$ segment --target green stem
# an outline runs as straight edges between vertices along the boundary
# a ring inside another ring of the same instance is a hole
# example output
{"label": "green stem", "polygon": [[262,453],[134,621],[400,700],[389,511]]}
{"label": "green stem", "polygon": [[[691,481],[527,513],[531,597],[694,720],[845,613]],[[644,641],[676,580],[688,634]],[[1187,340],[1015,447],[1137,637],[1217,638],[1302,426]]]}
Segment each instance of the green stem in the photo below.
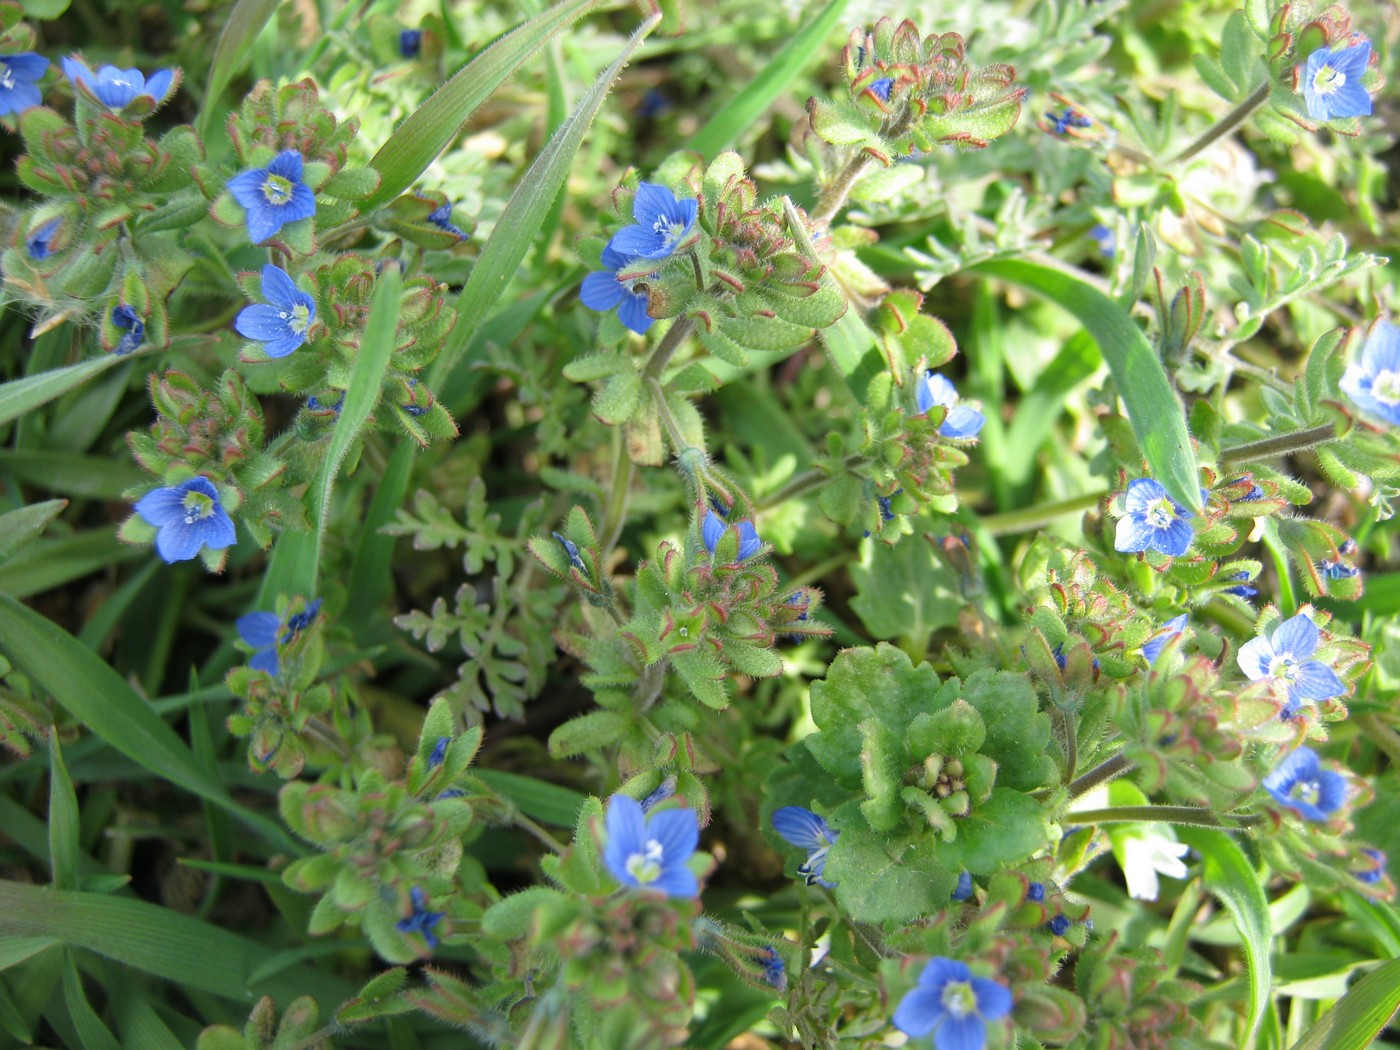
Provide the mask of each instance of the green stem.
{"label": "green stem", "polygon": [[653,352],[643,370],[643,379],[654,380],[659,378],[673,355],[695,327],[695,321],[687,316],[676,319]]}
{"label": "green stem", "polygon": [[1041,528],[1062,517],[1085,510],[1095,505],[1111,493],[1106,491],[1085,494],[1053,503],[981,517],[980,523],[993,536],[1008,535],[1026,532]]}
{"label": "green stem", "polygon": [[683,436],[677,423],[666,402],[664,392],[658,380],[648,376],[645,381],[653,402],[654,407],[677,453],[680,454],[683,450],[693,447]]}
{"label": "green stem", "polygon": [[1335,424],[1329,423],[1302,430],[1289,432],[1221,450],[1219,461],[1222,467],[1229,467],[1244,463],[1275,458],[1324,444],[1336,438]]}
{"label": "green stem", "polygon": [[552,852],[560,855],[566,847],[540,825],[520,811],[515,803],[487,787],[488,795],[494,803],[501,807],[507,822],[517,826],[526,831]]}
{"label": "green stem", "polygon": [[1071,800],[1078,798],[1096,787],[1113,779],[1132,768],[1132,763],[1121,752],[1073,780],[1068,786],[1068,793]]}
{"label": "green stem", "polygon": [[[819,487],[833,478],[833,474],[819,468],[812,468],[794,476],[780,488],[754,504],[755,511],[763,511],[781,505],[787,501]],[[850,454],[841,463],[842,469],[851,470],[866,462],[866,457],[858,454]]]}
{"label": "green stem", "polygon": [[1393,766],[1400,767],[1400,735],[1384,723],[1373,712],[1360,716],[1361,728],[1372,743],[1385,753]]}
{"label": "green stem", "polygon": [[1061,720],[1064,737],[1066,761],[1062,782],[1068,785],[1072,783],[1077,766],[1078,757],[1077,750],[1077,735],[1074,714],[1057,708]]}
{"label": "green stem", "polygon": [[1258,823],[1259,817],[1242,817],[1235,823],[1226,823],[1208,809],[1189,806],[1162,806],[1146,805],[1108,807],[1094,810],[1072,811],[1064,815],[1064,821],[1076,824],[1096,824],[1120,822],[1160,822],[1222,828],[1231,828]]}
{"label": "green stem", "polygon": [[1230,133],[1247,119],[1250,115],[1267,101],[1273,86],[1271,81],[1265,81],[1252,93],[1169,162],[1175,164],[1185,161],[1196,155],[1222,137]]}
{"label": "green stem", "polygon": [[601,550],[605,559],[617,543],[624,523],[631,479],[633,471],[633,464],[624,434],[617,428],[614,432],[614,466],[611,480],[612,488],[601,532]]}
{"label": "green stem", "polygon": [[861,153],[853,157],[829,184],[824,188],[811,218],[814,225],[829,223],[844,204],[855,182],[871,162],[871,158],[867,154]]}

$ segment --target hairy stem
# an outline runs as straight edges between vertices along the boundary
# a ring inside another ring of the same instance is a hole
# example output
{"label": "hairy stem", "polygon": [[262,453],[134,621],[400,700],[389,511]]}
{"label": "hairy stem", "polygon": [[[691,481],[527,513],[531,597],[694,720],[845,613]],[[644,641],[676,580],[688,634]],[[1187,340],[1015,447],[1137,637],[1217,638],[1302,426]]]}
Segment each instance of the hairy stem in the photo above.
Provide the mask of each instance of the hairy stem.
{"label": "hairy stem", "polygon": [[1187,160],[1196,155],[1222,137],[1230,133],[1245,121],[1250,115],[1267,101],[1273,86],[1271,81],[1266,81],[1240,103],[1182,151],[1173,157],[1169,163],[1176,164]]}
{"label": "hairy stem", "polygon": [[981,524],[994,536],[1027,532],[1044,527],[1059,518],[1088,509],[1109,495],[1108,490],[1085,494],[1061,501],[987,516],[981,519]]}
{"label": "hairy stem", "polygon": [[1298,431],[1293,431],[1224,449],[1220,452],[1220,465],[1226,467],[1266,459],[1270,459],[1324,444],[1336,438],[1335,424],[1329,423]]}
{"label": "hairy stem", "polygon": [[1065,814],[1064,820],[1078,825],[1121,822],[1159,822],[1202,826],[1218,828],[1231,828],[1259,823],[1258,817],[1242,817],[1231,823],[1224,822],[1210,810],[1191,806],[1164,806],[1147,805],[1108,807],[1094,810],[1074,811]]}
{"label": "hairy stem", "polygon": [[645,382],[660,420],[677,453],[693,446],[684,438],[677,423],[666,402],[664,392],[658,380],[652,377],[647,377]]}
{"label": "hairy stem", "polygon": [[871,162],[871,158],[866,153],[859,153],[851,159],[832,181],[824,189],[811,217],[814,224],[829,223],[843,206],[855,182]]}
{"label": "hairy stem", "polygon": [[643,370],[643,378],[650,380],[659,378],[673,355],[694,329],[695,321],[688,316],[676,319],[652,353]]}
{"label": "hairy stem", "polygon": [[612,488],[601,532],[601,549],[605,558],[618,542],[625,518],[633,465],[624,434],[619,429],[614,431],[614,463],[611,481]]}
{"label": "hairy stem", "polygon": [[1106,783],[1133,768],[1132,763],[1121,752],[1076,778],[1068,786],[1068,792],[1071,800],[1078,798],[1100,785]]}
{"label": "hairy stem", "polygon": [[[816,488],[832,479],[834,475],[818,468],[813,468],[794,476],[780,488],[754,504],[754,511],[761,511],[773,508]],[[850,454],[843,460],[841,466],[847,470],[852,470],[866,461],[866,457],[858,454]]]}

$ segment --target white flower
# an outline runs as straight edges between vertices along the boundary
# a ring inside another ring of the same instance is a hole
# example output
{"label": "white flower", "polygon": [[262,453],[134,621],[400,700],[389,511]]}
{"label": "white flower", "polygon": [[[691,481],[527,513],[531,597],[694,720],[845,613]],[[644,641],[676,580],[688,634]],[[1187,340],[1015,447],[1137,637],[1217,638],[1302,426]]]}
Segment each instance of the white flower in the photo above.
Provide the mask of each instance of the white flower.
{"label": "white flower", "polygon": [[1189,846],[1157,832],[1145,831],[1124,839],[1122,845],[1122,865],[1130,898],[1151,901],[1157,900],[1159,889],[1159,874],[1179,879],[1188,877],[1188,869],[1181,859],[1189,850]]}

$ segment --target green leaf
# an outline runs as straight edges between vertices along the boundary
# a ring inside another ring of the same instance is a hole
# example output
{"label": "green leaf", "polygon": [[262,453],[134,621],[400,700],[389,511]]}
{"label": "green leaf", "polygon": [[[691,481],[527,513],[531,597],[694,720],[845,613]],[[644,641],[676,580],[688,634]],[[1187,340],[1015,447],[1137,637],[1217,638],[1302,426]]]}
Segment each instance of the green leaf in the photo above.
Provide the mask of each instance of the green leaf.
{"label": "green leaf", "polygon": [[835,893],[844,910],[858,921],[905,923],[937,912],[948,905],[957,877],[941,860],[941,844],[931,835],[898,839],[872,831],[856,820],[852,826],[843,826],[836,843],[832,845],[825,864],[824,877],[837,885]]}
{"label": "green leaf", "polygon": [[0,515],[0,561],[4,561],[43,531],[47,526],[68,504],[67,500],[57,499],[18,508]]}
{"label": "green leaf", "polygon": [[582,140],[623,66],[660,21],[660,13],[652,13],[635,32],[612,65],[608,67],[530,167],[506,205],[457,300],[458,318],[432,371],[430,385],[437,390],[459,359],[476,344],[487,313],[500,305],[509,280],[517,274],[520,265],[570,171]]}
{"label": "green leaf", "polygon": [[132,358],[109,355],[77,364],[36,374],[0,385],[0,425],[12,421],[109,369]]}
{"label": "green leaf", "polygon": [[392,133],[369,163],[383,177],[378,188],[362,205],[363,212],[375,209],[407,190],[457,135],[474,110],[502,84],[514,71],[556,33],[582,16],[598,0],[566,0],[502,35],[475,56]]}
{"label": "green leaf", "polygon": [[0,566],[0,592],[16,598],[24,598],[59,587],[68,582],[128,561],[145,560],[152,556],[149,548],[122,543],[108,527],[53,538],[41,538],[27,548],[24,557],[12,559]]}
{"label": "green leaf", "polygon": [[850,574],[858,593],[850,603],[873,637],[899,640],[906,652],[923,653],[936,630],[956,623],[963,603],[952,574],[936,556],[931,543],[915,535],[893,546],[871,542],[863,544],[860,564],[851,567]]}
{"label": "green leaf", "polygon": [[78,805],[73,784],[62,758],[57,732],[50,732],[49,737],[51,767],[50,772],[50,795],[48,816],[50,861],[53,884],[57,889],[73,889],[77,887],[80,849],[79,836],[80,831]]}
{"label": "green leaf", "polygon": [[998,786],[987,799],[973,805],[970,813],[956,822],[957,836],[951,841],[942,843],[939,848],[939,859],[952,869],[966,869],[978,873],[993,873],[1004,867],[1020,863],[1045,846],[1047,841],[1044,806],[1034,798],[1011,789]]}
{"label": "green leaf", "polygon": [[14,966],[60,943],[57,939],[50,937],[20,937],[7,939],[0,943],[0,971]]}
{"label": "green leaf", "polygon": [[209,79],[198,119],[198,130],[200,137],[207,140],[212,129],[212,123],[220,111],[217,103],[224,90],[243,63],[255,40],[277,8],[279,0],[238,0],[229,14],[218,42],[210,69]]}
{"label": "green leaf", "polygon": [[594,710],[570,720],[554,729],[549,736],[548,747],[550,754],[557,758],[573,757],[608,746],[622,739],[628,732],[630,721],[626,715],[620,712],[608,710]]}
{"label": "green leaf", "polygon": [[[1252,1037],[1270,1004],[1272,927],[1269,906],[1258,875],[1238,845],[1224,832],[1203,828],[1180,825],[1175,828],[1178,839],[1191,845],[1203,858],[1203,882],[1231,913],[1243,943],[1249,979],[1248,1034]],[[1359,1046],[1363,1043],[1333,1045]]]}
{"label": "green leaf", "polygon": [[1357,983],[1294,1044],[1292,1050],[1349,1050],[1372,1045],[1400,1006],[1400,959],[1392,959],[1375,968]]}
{"label": "green leaf", "polygon": [[745,133],[812,61],[815,55],[822,50],[828,36],[840,20],[850,0],[829,0],[827,6],[813,15],[804,15],[804,26],[777,55],[767,62],[761,72],[723,106],[691,139],[684,148],[699,153],[707,159],[715,156]]}
{"label": "green leaf", "polygon": [[267,955],[267,946],[222,928],[141,900],[49,889],[0,880],[0,937],[48,937],[100,954],[119,963],[170,980],[183,987],[206,991],[244,1004],[251,995],[272,994],[286,1002],[305,991],[326,1002],[339,1002],[354,994],[354,986],[308,965],[288,968],[274,980],[253,981],[250,975]]}
{"label": "green leaf", "polygon": [[93,733],[152,773],[222,807],[273,843],[298,855],[303,852],[279,824],[236,803],[208,768],[200,764],[183,742],[125,680],[102,659],[56,625],[9,596],[0,593],[0,652]]}
{"label": "green leaf", "polygon": [[121,1050],[120,1044],[99,1018],[87,1000],[80,975],[72,952],[65,951],[62,983],[64,1000],[69,1019],[78,1038],[81,1050]]}
{"label": "green leaf", "polygon": [[1153,348],[1127,312],[1112,299],[1072,274],[1027,260],[1001,259],[978,263],[968,270],[1028,287],[1071,312],[1095,339],[1113,376],[1151,475],[1181,504],[1198,512],[1201,507],[1198,473],[1182,407]]}

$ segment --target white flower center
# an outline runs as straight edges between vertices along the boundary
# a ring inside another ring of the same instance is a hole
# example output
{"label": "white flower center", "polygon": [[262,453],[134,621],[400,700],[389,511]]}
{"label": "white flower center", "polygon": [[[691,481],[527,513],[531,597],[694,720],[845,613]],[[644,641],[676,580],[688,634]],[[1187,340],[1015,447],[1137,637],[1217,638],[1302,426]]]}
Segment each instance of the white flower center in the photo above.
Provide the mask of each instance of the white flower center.
{"label": "white flower center", "polygon": [[1271,661],[1269,671],[1270,677],[1289,684],[1293,683],[1297,675],[1298,669],[1297,661],[1288,652],[1277,656]]}
{"label": "white flower center", "polygon": [[1388,406],[1400,405],[1400,371],[1390,370],[1382,370],[1376,374],[1372,383],[1371,394],[1378,401]]}
{"label": "white flower center", "polygon": [[646,844],[644,852],[634,853],[628,857],[625,866],[628,873],[640,883],[645,884],[655,881],[661,874],[661,866],[663,854],[663,847],[657,839],[649,839]]}
{"label": "white flower center", "polygon": [[683,224],[673,222],[664,214],[660,214],[653,224],[653,232],[661,234],[666,247],[671,247],[679,238],[686,228]]}
{"label": "white flower center", "polygon": [[1316,807],[1320,793],[1319,783],[1315,780],[1307,780],[1296,783],[1288,794],[1290,798]]}
{"label": "white flower center", "polygon": [[15,80],[13,72],[7,64],[0,62],[0,69],[3,69],[3,73],[0,73],[0,88],[7,90],[12,90],[15,86]]}
{"label": "white flower center", "polygon": [[1168,498],[1162,498],[1152,502],[1146,509],[1144,516],[1148,524],[1155,529],[1164,529],[1171,525],[1175,518],[1175,512]]}
{"label": "white flower center", "polygon": [[119,78],[113,78],[110,82],[114,85],[122,87],[129,87],[133,86],[131,81]]}
{"label": "white flower center", "polygon": [[976,1008],[976,999],[969,983],[965,982],[949,982],[944,986],[941,996],[942,1005],[953,1018],[959,1019],[975,1012]]}
{"label": "white flower center", "polygon": [[1346,83],[1346,75],[1328,65],[1323,65],[1314,76],[1314,88],[1317,93],[1324,95],[1330,95],[1341,89]]}
{"label": "white flower center", "polygon": [[182,502],[185,513],[184,524],[191,524],[208,517],[213,513],[213,500],[209,497],[200,492],[192,491],[186,494]]}
{"label": "white flower center", "polygon": [[263,192],[265,197],[270,204],[278,206],[285,205],[292,199],[294,186],[292,182],[284,177],[269,173],[262,187]]}
{"label": "white flower center", "polygon": [[289,311],[278,311],[278,318],[287,322],[288,329],[295,334],[303,334],[309,329],[309,310],[305,304],[298,303]]}

